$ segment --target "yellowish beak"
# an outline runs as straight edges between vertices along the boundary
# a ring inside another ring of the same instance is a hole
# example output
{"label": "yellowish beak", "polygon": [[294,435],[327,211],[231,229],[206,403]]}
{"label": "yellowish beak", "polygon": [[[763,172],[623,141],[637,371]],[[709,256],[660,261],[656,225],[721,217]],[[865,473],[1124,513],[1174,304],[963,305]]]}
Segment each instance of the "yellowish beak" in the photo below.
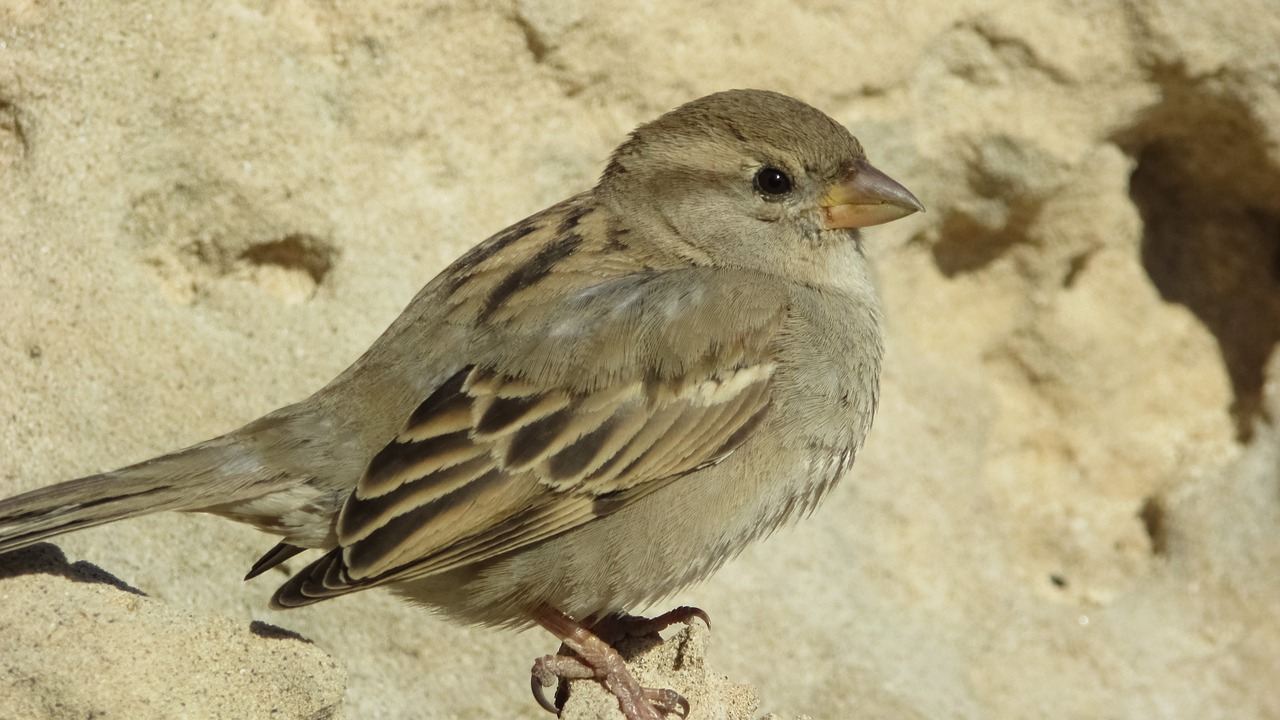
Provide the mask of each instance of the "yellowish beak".
{"label": "yellowish beak", "polygon": [[925,209],[919,200],[907,189],[868,163],[864,161],[856,165],[852,176],[847,180],[832,185],[820,200],[825,226],[829,229],[844,229],[861,228],[890,222]]}

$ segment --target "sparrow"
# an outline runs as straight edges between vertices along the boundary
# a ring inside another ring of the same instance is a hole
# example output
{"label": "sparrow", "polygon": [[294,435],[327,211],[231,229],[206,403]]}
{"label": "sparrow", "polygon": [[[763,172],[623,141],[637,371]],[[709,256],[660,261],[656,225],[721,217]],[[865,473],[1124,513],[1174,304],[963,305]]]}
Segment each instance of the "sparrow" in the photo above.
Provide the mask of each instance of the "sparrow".
{"label": "sparrow", "polygon": [[614,695],[628,720],[653,720],[686,703],[671,691],[640,687],[609,643],[621,627],[652,629],[702,612],[683,608],[646,622],[626,615],[707,576],[755,539],[811,511],[853,464],[876,412],[882,354],[881,309],[859,230],[924,210],[913,194],[868,163],[861,145],[842,125],[806,103],[774,92],[732,89],[691,101],[639,127],[614,151],[595,187],[522,220],[471,249],[427,284],[377,341],[352,365],[317,393],[217,438],[124,468],[47,487],[0,501],[0,553],[67,532],[159,511],[206,512],[247,523],[281,539],[250,568],[250,579],[308,550],[320,553],[274,592],[272,607],[289,609],[380,586],[457,621],[488,626],[542,626],[562,642],[562,653],[537,659],[531,680],[537,694],[564,678],[597,677]]}

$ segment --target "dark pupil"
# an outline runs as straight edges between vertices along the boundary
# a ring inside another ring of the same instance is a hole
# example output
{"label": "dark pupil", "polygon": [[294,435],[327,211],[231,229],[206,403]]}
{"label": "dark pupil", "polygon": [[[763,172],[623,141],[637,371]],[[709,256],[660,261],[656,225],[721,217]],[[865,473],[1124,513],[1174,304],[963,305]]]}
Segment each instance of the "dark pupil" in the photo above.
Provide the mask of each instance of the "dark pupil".
{"label": "dark pupil", "polygon": [[792,186],[789,177],[781,170],[767,166],[756,173],[755,184],[758,190],[767,195],[782,195],[790,192]]}

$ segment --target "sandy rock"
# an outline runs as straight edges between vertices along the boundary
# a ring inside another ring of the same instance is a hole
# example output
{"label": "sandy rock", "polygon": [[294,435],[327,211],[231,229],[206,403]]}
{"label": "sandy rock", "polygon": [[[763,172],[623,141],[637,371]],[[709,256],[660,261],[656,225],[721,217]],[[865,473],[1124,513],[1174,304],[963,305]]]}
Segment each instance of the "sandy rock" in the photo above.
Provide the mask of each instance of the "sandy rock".
{"label": "sandy rock", "polygon": [[182,718],[290,718],[298,720],[340,719],[346,674],[329,654],[292,633],[263,623],[244,624],[218,617],[201,616],[153,599],[87,562],[69,563],[54,546],[43,544],[5,556],[0,578],[0,598],[4,607],[0,625],[0,717],[28,720],[98,717],[149,718],[171,720]]}
{"label": "sandy rock", "polygon": [[[675,690],[689,702],[688,720],[813,720],[808,716],[780,715],[772,712],[762,716],[758,714],[760,703],[757,690],[750,686],[736,683],[716,671],[711,650],[713,633],[702,619],[694,619],[678,629],[665,632],[666,638],[655,636],[625,638],[614,644],[643,687]],[[623,719],[616,700],[597,680],[585,679],[569,681],[567,698],[562,707],[559,720]],[[870,717],[885,720],[918,720],[920,716],[870,687],[859,687],[855,679],[843,689],[857,700],[856,717]],[[764,667],[771,667],[773,661],[786,662],[785,657],[757,657],[757,661]],[[785,664],[777,669],[787,672]],[[548,690],[548,700],[554,695]]]}
{"label": "sandy rock", "polygon": [[[1280,6],[1273,1],[960,0],[953,2],[750,2],[697,6],[667,2],[308,3],[301,0],[180,5],[152,1],[66,5],[0,0],[0,461],[0,493],[16,492],[142,459],[228,430],[317,389],[354,359],[437,270],[486,235],[592,183],[612,147],[637,123],[700,94],[730,87],[768,87],[810,100],[855,130],[875,163],[914,190],[929,212],[867,233],[886,300],[888,347],[880,416],[850,478],[810,520],[748,551],[709,582],[670,601],[703,607],[716,619],[715,671],[757,689],[763,710],[825,718],[1280,718],[1280,490],[1280,300],[1276,269],[1280,246]],[[284,614],[263,609],[281,574],[238,582],[272,540],[213,518],[159,516],[59,538],[68,558],[90,562],[182,613],[285,626],[328,651],[348,669],[347,717],[543,717],[527,695],[527,669],[556,644],[541,633],[510,634],[453,627],[375,591]],[[41,592],[50,575],[8,576],[4,592]]]}

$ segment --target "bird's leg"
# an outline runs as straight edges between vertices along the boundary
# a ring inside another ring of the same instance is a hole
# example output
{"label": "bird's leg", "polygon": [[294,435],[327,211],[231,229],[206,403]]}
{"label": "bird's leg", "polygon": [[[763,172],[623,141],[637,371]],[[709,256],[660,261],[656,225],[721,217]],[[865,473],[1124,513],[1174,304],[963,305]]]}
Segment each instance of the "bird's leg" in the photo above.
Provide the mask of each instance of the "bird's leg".
{"label": "bird's leg", "polygon": [[[627,720],[662,720],[662,715],[679,709],[683,715],[687,715],[689,706],[684,698],[672,690],[643,688],[632,676],[620,654],[599,636],[581,623],[550,607],[544,607],[533,614],[533,619],[563,642],[560,654],[541,657],[535,662],[532,672],[532,689],[539,704],[550,711],[558,713],[564,699],[557,693],[558,704],[553,704],[544,697],[543,689],[558,684],[561,679],[598,678],[616,699]],[[635,620],[644,619],[622,616]]]}

